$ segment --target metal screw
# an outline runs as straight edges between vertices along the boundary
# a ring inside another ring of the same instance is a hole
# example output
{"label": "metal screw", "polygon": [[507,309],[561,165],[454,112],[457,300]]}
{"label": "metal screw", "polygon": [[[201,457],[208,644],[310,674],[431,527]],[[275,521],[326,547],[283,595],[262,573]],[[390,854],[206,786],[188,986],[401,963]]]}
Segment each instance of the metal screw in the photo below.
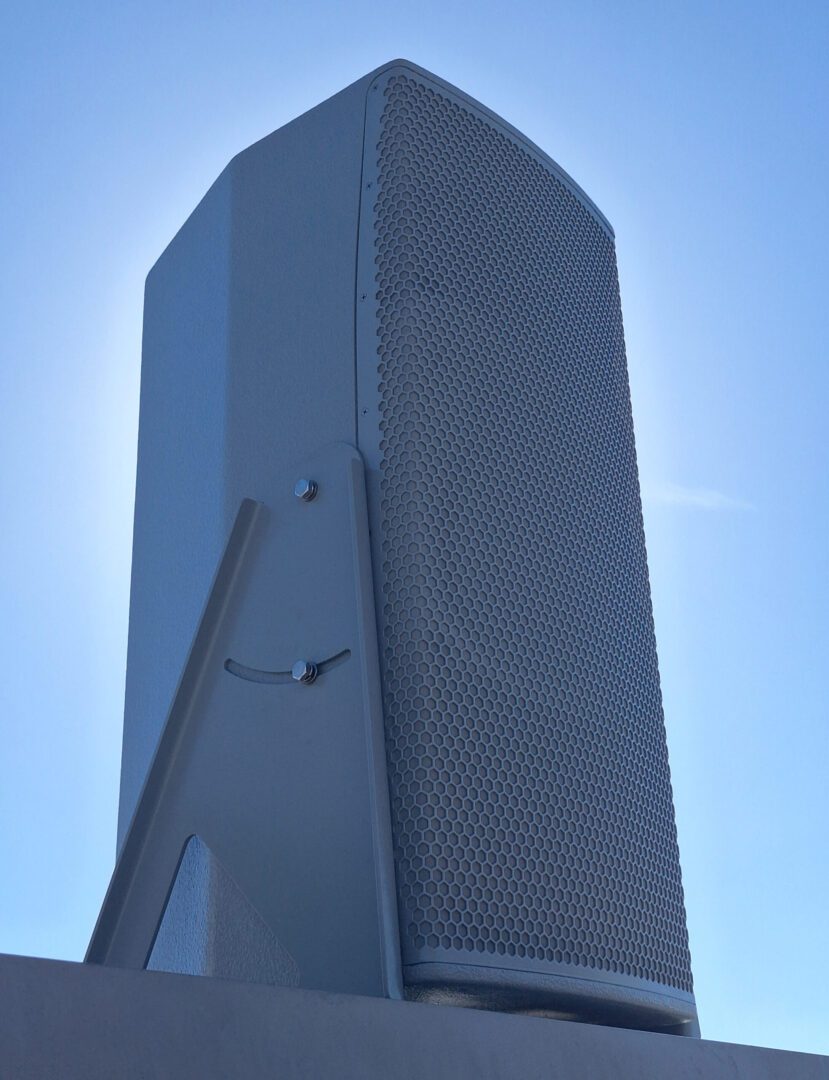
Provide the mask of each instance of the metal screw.
{"label": "metal screw", "polygon": [[302,684],[308,685],[314,682],[318,674],[318,670],[317,665],[310,661],[304,660],[298,660],[292,665],[291,674],[293,679]]}
{"label": "metal screw", "polygon": [[313,500],[317,494],[318,488],[316,481],[305,479],[300,479],[295,483],[294,490],[294,495],[303,501],[309,502]]}

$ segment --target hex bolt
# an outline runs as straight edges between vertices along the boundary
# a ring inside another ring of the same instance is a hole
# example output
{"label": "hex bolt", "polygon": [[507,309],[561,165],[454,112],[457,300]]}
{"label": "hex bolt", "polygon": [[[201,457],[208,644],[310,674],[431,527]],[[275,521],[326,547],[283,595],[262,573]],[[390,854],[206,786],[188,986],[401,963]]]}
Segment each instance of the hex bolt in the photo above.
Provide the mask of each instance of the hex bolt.
{"label": "hex bolt", "polygon": [[317,494],[318,488],[316,481],[302,478],[296,481],[294,488],[294,495],[299,499],[306,502],[312,501]]}
{"label": "hex bolt", "polygon": [[298,660],[292,665],[291,674],[293,679],[298,682],[305,685],[309,685],[314,682],[318,674],[318,670],[317,665],[310,661],[306,660]]}

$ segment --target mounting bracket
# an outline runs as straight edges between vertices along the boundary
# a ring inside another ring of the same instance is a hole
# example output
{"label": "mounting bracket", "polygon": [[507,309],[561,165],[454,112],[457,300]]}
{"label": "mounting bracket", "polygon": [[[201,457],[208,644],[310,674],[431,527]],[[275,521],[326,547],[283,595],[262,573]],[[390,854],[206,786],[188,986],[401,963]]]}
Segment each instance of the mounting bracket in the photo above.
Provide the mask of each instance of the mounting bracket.
{"label": "mounting bracket", "polygon": [[[241,504],[86,954],[86,962],[140,969],[146,967],[187,842],[196,835],[210,848],[296,963],[301,987],[378,996],[403,997],[383,733],[383,719],[363,463],[356,449],[336,443],[298,466],[295,475],[312,477],[317,486],[313,500],[297,499],[289,482],[273,507],[247,499]],[[307,667],[290,674],[298,660]]]}

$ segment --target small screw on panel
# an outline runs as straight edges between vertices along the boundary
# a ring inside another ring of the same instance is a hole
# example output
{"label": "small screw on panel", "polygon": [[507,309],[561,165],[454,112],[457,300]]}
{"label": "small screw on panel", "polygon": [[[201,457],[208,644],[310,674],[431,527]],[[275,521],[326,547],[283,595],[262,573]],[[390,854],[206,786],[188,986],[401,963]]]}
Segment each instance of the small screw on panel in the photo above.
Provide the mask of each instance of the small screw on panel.
{"label": "small screw on panel", "polygon": [[317,665],[310,661],[304,660],[298,660],[292,665],[291,674],[293,679],[299,683],[307,685],[313,683],[317,677],[318,671]]}
{"label": "small screw on panel", "polygon": [[294,495],[303,501],[309,502],[313,500],[317,494],[318,488],[317,481],[304,479],[298,479],[294,486]]}

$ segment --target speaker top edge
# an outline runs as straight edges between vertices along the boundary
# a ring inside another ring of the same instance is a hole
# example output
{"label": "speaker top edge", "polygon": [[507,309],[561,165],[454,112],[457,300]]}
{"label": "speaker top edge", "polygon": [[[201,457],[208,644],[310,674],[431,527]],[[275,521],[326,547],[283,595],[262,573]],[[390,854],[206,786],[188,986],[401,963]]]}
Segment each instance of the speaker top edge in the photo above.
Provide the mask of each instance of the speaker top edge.
{"label": "speaker top edge", "polygon": [[384,79],[397,72],[405,72],[432,83],[442,91],[455,97],[468,107],[483,114],[488,120],[502,128],[534,155],[560,179],[585,206],[611,238],[615,241],[615,232],[610,222],[595,203],[572,177],[548,154],[522,132],[498,114],[464,91],[441,77],[409,60],[400,58],[385,63],[358,80],[358,84],[365,83],[369,88],[379,80]]}

